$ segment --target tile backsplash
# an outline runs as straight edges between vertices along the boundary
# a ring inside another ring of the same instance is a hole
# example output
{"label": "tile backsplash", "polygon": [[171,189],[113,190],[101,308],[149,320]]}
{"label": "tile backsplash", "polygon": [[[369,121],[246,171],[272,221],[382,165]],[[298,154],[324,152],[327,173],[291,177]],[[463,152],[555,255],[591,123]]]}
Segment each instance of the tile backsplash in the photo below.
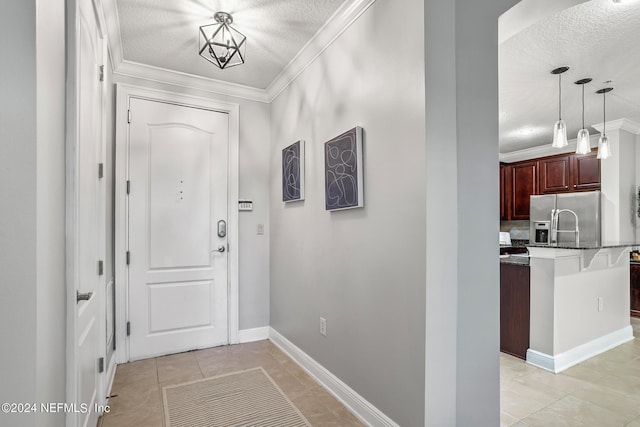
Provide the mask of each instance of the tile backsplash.
{"label": "tile backsplash", "polygon": [[529,241],[529,233],[530,221],[526,220],[519,220],[515,221],[500,221],[500,232],[509,232],[512,240],[516,240]]}

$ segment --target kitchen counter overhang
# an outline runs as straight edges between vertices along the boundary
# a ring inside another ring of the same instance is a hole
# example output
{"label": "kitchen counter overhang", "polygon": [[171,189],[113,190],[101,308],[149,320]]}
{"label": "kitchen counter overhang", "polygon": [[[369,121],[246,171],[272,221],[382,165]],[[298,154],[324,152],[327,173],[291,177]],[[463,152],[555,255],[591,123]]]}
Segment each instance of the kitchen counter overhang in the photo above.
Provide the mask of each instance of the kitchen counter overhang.
{"label": "kitchen counter overhang", "polygon": [[598,244],[586,242],[579,245],[528,245],[531,289],[531,309],[530,346],[527,352],[527,362],[556,373],[632,339],[633,335],[629,317],[629,251],[636,243],[612,242]]}
{"label": "kitchen counter overhang", "polygon": [[588,269],[597,254],[606,254],[609,258],[609,264],[616,264],[625,253],[628,260],[631,248],[636,243],[624,242],[607,242],[603,243],[585,242],[578,245],[565,243],[561,244],[552,244],[548,245],[540,244],[535,244],[527,245],[530,257],[549,259],[568,258],[574,258],[579,257],[581,261],[581,269]]}
{"label": "kitchen counter overhang", "polygon": [[551,244],[531,243],[524,246],[529,250],[531,248],[564,249],[589,250],[594,249],[629,248],[639,245],[634,242],[616,242],[605,242],[601,243],[597,242],[580,242],[579,244],[569,243],[557,243]]}
{"label": "kitchen counter overhang", "polygon": [[511,264],[525,266],[529,265],[529,254],[518,254],[516,255],[505,255],[507,256],[501,255],[500,258],[500,264]]}

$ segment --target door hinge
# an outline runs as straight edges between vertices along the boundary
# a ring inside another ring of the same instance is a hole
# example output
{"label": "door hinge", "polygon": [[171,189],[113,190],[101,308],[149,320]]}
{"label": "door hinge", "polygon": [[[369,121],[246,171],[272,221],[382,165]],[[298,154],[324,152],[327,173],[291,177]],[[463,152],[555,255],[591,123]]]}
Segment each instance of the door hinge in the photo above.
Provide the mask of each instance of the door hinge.
{"label": "door hinge", "polygon": [[104,65],[100,65],[99,68],[99,79],[100,81],[104,81]]}
{"label": "door hinge", "polygon": [[99,163],[98,168],[98,178],[101,179],[104,177],[104,163]]}
{"label": "door hinge", "polygon": [[127,336],[130,336],[131,330],[130,325],[131,327],[130,322],[127,322],[126,331]]}
{"label": "door hinge", "polygon": [[104,358],[102,357],[100,357],[98,361],[98,373],[100,373],[104,372]]}
{"label": "door hinge", "polygon": [[127,112],[128,116],[127,117],[128,123],[131,123],[131,111],[132,110],[128,109],[128,114]]}
{"label": "door hinge", "polygon": [[126,264],[129,265],[130,263],[130,251],[127,251],[126,254]]}
{"label": "door hinge", "polygon": [[98,262],[98,275],[101,276],[104,274],[104,261],[100,260]]}
{"label": "door hinge", "polygon": [[126,185],[126,194],[129,195],[130,193],[131,186],[130,184],[130,180],[127,180]]}

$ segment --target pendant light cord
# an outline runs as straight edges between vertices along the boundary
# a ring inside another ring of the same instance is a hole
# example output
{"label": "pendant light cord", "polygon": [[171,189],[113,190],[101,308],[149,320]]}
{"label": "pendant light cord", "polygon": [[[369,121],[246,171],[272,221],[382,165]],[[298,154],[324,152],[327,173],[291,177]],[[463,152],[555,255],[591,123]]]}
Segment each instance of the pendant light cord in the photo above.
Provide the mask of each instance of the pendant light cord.
{"label": "pendant light cord", "polygon": [[604,92],[603,95],[603,135],[606,135],[606,92]]}
{"label": "pendant light cord", "polygon": [[561,79],[562,73],[558,74],[559,80],[559,120],[561,120]]}
{"label": "pendant light cord", "polygon": [[582,87],[582,129],[585,129],[584,120],[584,84],[583,82]]}

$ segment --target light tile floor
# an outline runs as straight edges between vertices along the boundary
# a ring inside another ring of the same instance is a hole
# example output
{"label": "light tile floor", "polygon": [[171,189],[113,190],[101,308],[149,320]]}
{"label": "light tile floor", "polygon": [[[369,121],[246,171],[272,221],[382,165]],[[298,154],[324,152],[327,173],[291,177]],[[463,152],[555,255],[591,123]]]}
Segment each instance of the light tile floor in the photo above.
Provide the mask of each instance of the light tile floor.
{"label": "light tile floor", "polygon": [[243,370],[255,367],[262,366],[313,426],[334,427],[362,426],[363,424],[338,401],[312,379],[294,362],[269,341],[261,341],[252,343],[212,348],[133,362],[118,365],[109,401],[111,411],[100,419],[99,427],[154,427],[163,425],[162,387]]}
{"label": "light tile floor", "polygon": [[619,426],[640,427],[640,339],[636,339],[577,365],[559,374],[554,374],[532,366],[519,359],[504,354],[500,355],[501,422],[502,426],[542,426],[546,427],[559,426],[589,426],[594,427]]}
{"label": "light tile floor", "polygon": [[[553,374],[525,363],[521,360],[504,354],[500,356],[501,426],[585,426],[596,427],[617,426],[640,427],[640,339],[636,339],[584,362],[559,374]],[[100,420],[102,427],[163,426],[162,386],[189,381],[262,366],[314,426],[338,427],[362,425],[345,407],[314,381],[296,364],[268,340],[252,343],[214,348],[138,361],[118,366],[109,403],[112,411]]]}

